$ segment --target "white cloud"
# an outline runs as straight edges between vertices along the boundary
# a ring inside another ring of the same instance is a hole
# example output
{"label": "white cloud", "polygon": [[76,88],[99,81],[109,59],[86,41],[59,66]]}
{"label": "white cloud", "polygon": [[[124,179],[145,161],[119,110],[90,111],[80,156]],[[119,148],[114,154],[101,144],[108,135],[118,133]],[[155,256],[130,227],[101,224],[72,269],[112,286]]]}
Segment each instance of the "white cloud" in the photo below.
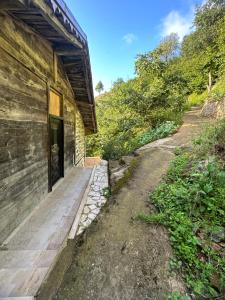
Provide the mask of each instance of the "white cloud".
{"label": "white cloud", "polygon": [[129,33],[123,36],[123,41],[127,42],[125,43],[129,45],[130,45],[134,43],[137,39],[137,36],[136,35],[132,33]]}
{"label": "white cloud", "polygon": [[184,36],[188,34],[191,30],[193,18],[193,9],[191,9],[191,11],[188,15],[184,16],[182,15],[177,11],[172,11],[162,20],[161,31],[161,36],[164,37],[172,33],[177,33],[180,39],[181,40],[182,40]]}

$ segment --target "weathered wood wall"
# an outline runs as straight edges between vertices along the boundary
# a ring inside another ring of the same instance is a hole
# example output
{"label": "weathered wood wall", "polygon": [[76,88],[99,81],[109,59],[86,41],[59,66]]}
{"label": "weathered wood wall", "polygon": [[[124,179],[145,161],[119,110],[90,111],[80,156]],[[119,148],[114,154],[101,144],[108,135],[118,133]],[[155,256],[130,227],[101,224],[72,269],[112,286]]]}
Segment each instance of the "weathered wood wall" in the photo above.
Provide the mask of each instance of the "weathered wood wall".
{"label": "weathered wood wall", "polygon": [[[76,143],[75,136],[83,136],[82,124],[76,128],[76,117],[78,112],[74,102],[72,90],[59,63],[58,74],[58,82],[54,82],[53,52],[51,45],[25,25],[4,13],[0,13],[0,128],[0,244],[9,235],[44,197],[48,191],[48,137],[47,122],[48,118],[47,105],[47,91],[49,86],[62,93],[64,100],[64,122],[65,130],[64,134],[65,148],[65,173],[72,167],[75,160],[75,150],[80,149],[77,154],[82,161],[84,154],[84,145],[81,137]],[[81,145],[76,144],[80,141]]]}

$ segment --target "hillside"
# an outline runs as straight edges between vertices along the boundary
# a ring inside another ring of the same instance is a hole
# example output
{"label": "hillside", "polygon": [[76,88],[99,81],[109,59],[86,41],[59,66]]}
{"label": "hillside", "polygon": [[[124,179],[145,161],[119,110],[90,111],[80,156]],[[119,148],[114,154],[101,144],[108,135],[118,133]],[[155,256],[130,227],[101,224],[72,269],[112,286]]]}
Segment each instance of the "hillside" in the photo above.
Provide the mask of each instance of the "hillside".
{"label": "hillside", "polygon": [[225,58],[225,5],[223,0],[208,0],[205,4],[196,8],[193,26],[194,30],[181,41],[175,33],[163,39],[155,49],[149,52],[137,55],[135,66],[136,75],[133,79],[126,81],[120,78],[114,83],[110,91],[103,94],[96,98],[99,133],[93,137],[88,138],[88,155],[101,155],[105,158],[116,159],[133,151],[142,145],[156,139],[174,132],[181,123],[183,112],[192,105],[200,105],[209,98],[223,98],[225,94],[224,88]]}

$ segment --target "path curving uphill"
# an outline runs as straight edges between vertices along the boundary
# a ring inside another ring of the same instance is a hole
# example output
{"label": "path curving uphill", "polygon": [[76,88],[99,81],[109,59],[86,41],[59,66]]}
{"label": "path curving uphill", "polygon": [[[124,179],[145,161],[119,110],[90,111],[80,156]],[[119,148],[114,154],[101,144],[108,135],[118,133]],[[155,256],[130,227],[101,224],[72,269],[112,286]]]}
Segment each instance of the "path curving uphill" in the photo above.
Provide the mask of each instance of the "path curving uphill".
{"label": "path curving uphill", "polygon": [[134,219],[140,213],[148,213],[153,209],[147,203],[149,193],[155,189],[168,169],[169,164],[174,157],[175,148],[180,146],[189,147],[193,138],[199,133],[209,120],[201,117],[199,109],[194,109],[185,115],[183,124],[179,131],[171,137],[154,142],[145,146],[138,150],[138,164],[130,180],[119,192],[114,198],[113,204],[108,207],[101,215],[97,224],[93,225],[87,232],[85,240],[75,251],[72,264],[67,272],[58,294],[55,299],[60,300],[160,300],[167,299],[168,294],[173,291],[185,291],[183,284],[179,278],[172,277],[168,270],[168,263],[172,253],[167,232],[162,226],[142,224]]}

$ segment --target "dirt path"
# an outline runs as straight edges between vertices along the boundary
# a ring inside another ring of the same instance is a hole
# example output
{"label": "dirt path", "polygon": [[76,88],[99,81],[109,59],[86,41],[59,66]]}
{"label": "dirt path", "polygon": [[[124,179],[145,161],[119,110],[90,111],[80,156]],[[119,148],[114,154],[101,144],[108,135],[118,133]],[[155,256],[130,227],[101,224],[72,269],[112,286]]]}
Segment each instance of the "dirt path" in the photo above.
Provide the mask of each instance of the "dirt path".
{"label": "dirt path", "polygon": [[97,224],[93,225],[88,231],[84,242],[77,250],[74,256],[73,264],[67,272],[56,299],[83,300],[89,299],[94,300],[162,300],[167,298],[168,293],[175,289],[183,289],[182,282],[170,275],[168,271],[168,261],[172,254],[166,230],[162,227],[153,225],[149,226],[134,220],[140,212],[149,213],[151,209],[147,204],[148,195],[159,183],[163,175],[167,172],[168,166],[174,155],[173,150],[178,146],[190,146],[190,141],[201,129],[207,120],[200,117],[197,109],[186,114],[183,125],[177,134],[169,138],[157,141],[142,148],[139,152],[137,168],[126,186],[116,195],[114,204],[109,206],[101,215]]}

